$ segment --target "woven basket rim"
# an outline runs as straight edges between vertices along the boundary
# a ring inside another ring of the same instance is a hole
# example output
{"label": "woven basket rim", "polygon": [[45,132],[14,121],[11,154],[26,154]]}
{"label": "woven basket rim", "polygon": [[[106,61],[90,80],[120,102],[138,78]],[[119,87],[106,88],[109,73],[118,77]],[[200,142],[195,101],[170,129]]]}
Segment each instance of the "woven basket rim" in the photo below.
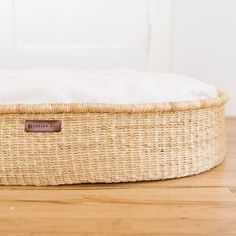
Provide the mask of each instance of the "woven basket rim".
{"label": "woven basket rim", "polygon": [[53,104],[14,104],[0,105],[0,114],[45,114],[70,113],[144,113],[163,112],[191,110],[203,109],[212,107],[219,106],[226,103],[228,99],[228,95],[223,91],[218,91],[218,97],[213,99],[205,99],[189,101],[177,102],[156,103],[144,104],[106,104],[94,103],[96,104],[88,103],[69,103],[61,104],[57,103]]}

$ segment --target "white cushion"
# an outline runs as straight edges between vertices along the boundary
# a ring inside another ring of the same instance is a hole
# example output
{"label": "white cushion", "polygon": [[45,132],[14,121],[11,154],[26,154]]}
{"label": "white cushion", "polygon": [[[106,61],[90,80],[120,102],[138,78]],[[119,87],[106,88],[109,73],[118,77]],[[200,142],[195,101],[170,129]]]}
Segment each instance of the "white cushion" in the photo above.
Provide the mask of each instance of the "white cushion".
{"label": "white cushion", "polygon": [[96,103],[119,104],[154,103],[165,102],[172,102],[213,98],[217,97],[217,90],[212,86],[191,78],[173,74],[153,73],[143,72],[127,69],[95,70],[84,70],[64,68],[33,68],[35,69],[13,70],[0,70],[0,104],[30,104],[53,103]]}

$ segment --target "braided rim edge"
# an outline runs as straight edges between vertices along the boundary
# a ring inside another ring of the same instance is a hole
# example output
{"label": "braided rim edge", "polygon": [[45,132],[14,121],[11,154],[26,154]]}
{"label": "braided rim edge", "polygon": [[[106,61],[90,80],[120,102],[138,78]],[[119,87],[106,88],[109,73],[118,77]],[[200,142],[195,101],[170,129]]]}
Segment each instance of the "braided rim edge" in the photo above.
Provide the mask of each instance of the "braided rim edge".
{"label": "braided rim edge", "polygon": [[157,103],[145,104],[113,104],[87,103],[83,103],[49,104],[20,104],[0,105],[0,114],[45,114],[76,113],[144,113],[163,112],[180,111],[184,111],[202,109],[219,106],[225,104],[228,99],[228,95],[223,91],[218,91],[218,97],[214,99],[205,99],[192,101],[176,102]]}

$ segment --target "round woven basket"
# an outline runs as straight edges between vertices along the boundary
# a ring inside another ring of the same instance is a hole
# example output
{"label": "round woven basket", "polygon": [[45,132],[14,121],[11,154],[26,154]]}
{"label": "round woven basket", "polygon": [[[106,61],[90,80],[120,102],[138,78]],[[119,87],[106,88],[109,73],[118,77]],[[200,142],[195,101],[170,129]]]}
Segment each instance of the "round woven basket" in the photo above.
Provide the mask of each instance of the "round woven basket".
{"label": "round woven basket", "polygon": [[[223,92],[219,92],[218,98],[197,101],[140,105],[113,105],[91,104],[60,104],[38,105],[0,105],[0,185],[50,185],[106,182],[104,183],[168,179],[192,175],[208,170],[222,162],[225,156],[226,149],[225,142],[224,115],[224,105],[228,96]],[[25,120],[56,120],[61,122],[61,132],[25,132]]]}

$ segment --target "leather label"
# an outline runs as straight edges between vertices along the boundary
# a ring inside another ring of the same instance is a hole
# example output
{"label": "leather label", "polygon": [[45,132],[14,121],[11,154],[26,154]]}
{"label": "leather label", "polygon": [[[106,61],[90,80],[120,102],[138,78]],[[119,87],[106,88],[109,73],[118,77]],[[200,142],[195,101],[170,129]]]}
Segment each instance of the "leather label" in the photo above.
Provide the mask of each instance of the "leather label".
{"label": "leather label", "polygon": [[57,120],[26,120],[25,123],[25,131],[28,132],[60,132],[61,130],[61,122]]}

